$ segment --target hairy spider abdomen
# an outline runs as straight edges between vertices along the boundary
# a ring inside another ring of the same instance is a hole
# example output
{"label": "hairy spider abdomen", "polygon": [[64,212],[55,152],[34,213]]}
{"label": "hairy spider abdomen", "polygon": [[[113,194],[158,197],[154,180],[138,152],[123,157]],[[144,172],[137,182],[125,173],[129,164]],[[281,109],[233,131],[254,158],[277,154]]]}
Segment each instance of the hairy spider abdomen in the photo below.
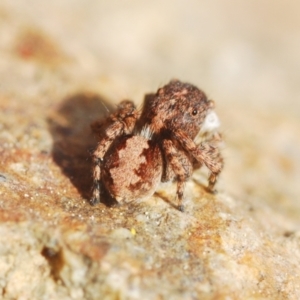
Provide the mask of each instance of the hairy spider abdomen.
{"label": "hairy spider abdomen", "polygon": [[137,199],[141,199],[149,197],[153,195],[162,178],[163,166],[161,150],[152,140],[149,140],[140,135],[131,135],[121,137],[116,141],[107,153],[104,158],[103,164],[101,172],[102,181],[106,190],[108,191],[110,195],[120,203],[126,203]]}

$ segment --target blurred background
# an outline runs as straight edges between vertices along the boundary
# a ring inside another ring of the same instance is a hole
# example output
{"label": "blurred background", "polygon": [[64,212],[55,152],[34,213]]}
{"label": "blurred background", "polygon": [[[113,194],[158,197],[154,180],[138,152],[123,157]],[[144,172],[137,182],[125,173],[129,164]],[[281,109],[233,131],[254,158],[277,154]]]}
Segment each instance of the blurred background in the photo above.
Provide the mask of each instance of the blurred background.
{"label": "blurred background", "polygon": [[[203,88],[219,102],[232,101],[252,103],[259,106],[263,103],[282,109],[292,105],[299,105],[297,99],[300,91],[299,78],[300,62],[299,58],[300,48],[300,23],[299,16],[300,4],[297,0],[283,1],[260,0],[245,1],[231,0],[195,1],[191,0],[185,1],[145,1],[141,0],[103,1],[55,0],[47,3],[35,0],[15,2],[4,0],[1,3],[2,34],[1,39],[2,48],[9,39],[14,39],[12,29],[28,31],[32,29],[46,33],[51,39],[56,41],[67,55],[81,64],[81,72],[93,82],[104,80],[113,81],[119,90],[110,92],[116,100],[127,94],[143,96],[145,86],[152,90],[175,77],[193,82]],[[5,28],[5,20],[9,18],[13,19],[6,25],[10,28]]]}
{"label": "blurred background", "polygon": [[226,142],[224,153],[226,161],[224,172],[220,180],[220,190],[256,203],[267,202],[275,209],[288,214],[298,220],[300,212],[300,204],[298,200],[300,189],[300,129],[299,125],[300,99],[300,2],[295,0],[283,1],[266,0],[262,1],[214,0],[210,1],[188,0],[147,1],[143,0],[104,1],[54,0],[50,1],[26,0],[13,1],[1,0],[0,7],[0,89],[2,99],[10,99],[9,105],[22,108],[22,115],[30,114],[36,118],[45,118],[48,110],[60,104],[64,97],[83,92],[92,92],[114,103],[128,97],[141,105],[145,93],[152,92],[173,78],[193,83],[205,91],[216,103],[216,109],[222,124],[221,130]]}

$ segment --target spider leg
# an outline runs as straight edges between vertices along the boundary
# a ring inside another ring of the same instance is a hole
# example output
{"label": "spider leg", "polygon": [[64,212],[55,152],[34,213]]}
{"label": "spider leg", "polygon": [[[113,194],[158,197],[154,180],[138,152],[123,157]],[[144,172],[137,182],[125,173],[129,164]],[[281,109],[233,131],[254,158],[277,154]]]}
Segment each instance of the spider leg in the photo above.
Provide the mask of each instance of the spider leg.
{"label": "spider leg", "polygon": [[115,122],[105,130],[105,137],[101,140],[97,146],[97,147],[93,153],[93,178],[92,197],[90,201],[91,204],[94,205],[100,202],[100,196],[101,190],[100,192],[101,170],[101,166],[103,159],[104,156],[110,146],[116,137],[121,135],[123,131],[123,126],[121,122]]}
{"label": "spider leg", "polygon": [[[120,103],[118,107],[118,110],[102,123],[98,122],[94,122],[91,126],[93,131],[99,136],[103,136],[93,153],[93,178],[92,197],[90,201],[91,204],[94,205],[100,202],[101,184],[101,165],[104,157],[107,151],[113,142],[116,138],[125,134],[129,134],[133,131],[136,121],[138,117],[138,113],[132,101],[125,100]],[[102,128],[101,124],[107,125],[105,129]]]}
{"label": "spider leg", "polygon": [[91,205],[94,205],[100,202],[100,184],[101,174],[100,163],[96,163],[94,162],[93,172],[93,176],[94,182],[93,180],[92,197],[90,200]]}
{"label": "spider leg", "polygon": [[188,157],[181,151],[176,148],[174,144],[171,140],[163,140],[163,148],[164,152],[167,162],[173,170],[175,177],[177,181],[177,190],[176,195],[178,207],[179,210],[182,211],[184,210],[182,203],[184,196],[185,181],[191,176],[192,172],[192,164]]}
{"label": "spider leg", "polygon": [[214,187],[217,180],[218,176],[223,168],[224,163],[219,148],[215,145],[209,141],[206,141],[201,143],[198,147],[197,153],[197,159],[201,159],[210,171],[210,175],[208,179],[208,190],[213,193],[215,192],[215,191]]}
{"label": "spider leg", "polygon": [[208,189],[212,192],[214,192],[214,187],[218,176],[223,168],[223,159],[220,152],[216,142],[219,140],[213,138],[209,140],[201,142],[199,145],[196,145],[193,140],[188,137],[185,133],[179,130],[174,132],[174,136],[180,143],[185,150],[189,153],[199,162],[206,165],[206,166],[210,171],[210,175],[208,181]]}

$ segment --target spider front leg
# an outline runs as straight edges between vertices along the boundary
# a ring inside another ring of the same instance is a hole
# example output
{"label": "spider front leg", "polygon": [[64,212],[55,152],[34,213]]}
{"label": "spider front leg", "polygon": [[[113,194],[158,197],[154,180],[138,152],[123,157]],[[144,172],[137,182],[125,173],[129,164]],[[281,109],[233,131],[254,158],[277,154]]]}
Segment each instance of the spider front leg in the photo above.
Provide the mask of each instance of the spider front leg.
{"label": "spider front leg", "polygon": [[208,190],[213,193],[216,192],[214,188],[218,176],[223,168],[223,159],[220,153],[219,148],[214,145],[209,143],[210,142],[202,142],[199,146],[197,156],[198,154],[198,159],[201,158],[210,171],[210,175],[208,179]]}
{"label": "spider front leg", "polygon": [[[174,144],[171,140],[163,140],[163,148],[166,160],[166,169],[171,168],[174,174],[177,181],[177,200],[178,206],[177,206],[180,211],[184,210],[182,203],[184,196],[185,181],[191,176],[193,169],[192,164],[188,157],[184,152],[177,149]],[[169,174],[172,172],[167,170],[166,173]],[[170,179],[172,178],[167,178]]]}
{"label": "spider front leg", "polygon": [[90,125],[95,134],[102,137],[95,150],[93,153],[93,180],[92,197],[90,201],[91,204],[94,205],[100,202],[100,197],[101,189],[100,185],[101,179],[101,165],[104,157],[107,151],[113,142],[116,138],[123,135],[132,133],[137,119],[138,119],[138,113],[132,101],[125,100],[120,103],[116,112],[107,118],[104,123],[96,122]]}
{"label": "spider front leg", "polygon": [[[211,192],[215,192],[214,187],[218,176],[222,170],[224,165],[222,156],[216,142],[220,142],[216,137],[202,142],[197,146],[194,141],[187,136],[183,131],[179,130],[174,133],[175,138],[179,141],[183,148],[193,156],[199,163],[204,164],[211,171],[208,181],[208,190]],[[217,135],[218,139],[221,137]]]}

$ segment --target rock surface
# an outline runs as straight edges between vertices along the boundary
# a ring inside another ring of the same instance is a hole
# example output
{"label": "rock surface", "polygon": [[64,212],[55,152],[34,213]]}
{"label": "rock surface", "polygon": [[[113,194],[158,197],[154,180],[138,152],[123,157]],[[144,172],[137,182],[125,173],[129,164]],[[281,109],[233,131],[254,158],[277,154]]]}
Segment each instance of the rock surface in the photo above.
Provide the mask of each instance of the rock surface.
{"label": "rock surface", "polygon": [[[299,64],[300,40],[299,2],[295,1],[280,4],[270,0],[265,2],[214,1],[206,4],[195,1],[88,1],[54,0],[50,2],[3,0],[0,5],[0,272],[0,299],[9,299],[300,299],[300,187]],[[206,174],[200,171],[188,183],[184,214],[173,208],[175,189],[173,184],[162,185],[158,193],[146,201],[111,208],[102,204],[92,207],[88,202],[91,184],[90,150],[97,142],[90,132],[89,124],[107,114],[121,98],[131,98],[140,106],[144,94],[154,90],[174,77],[188,81],[202,88],[214,98],[226,141],[224,153],[226,164],[218,186],[219,193],[214,196],[205,192]]]}

